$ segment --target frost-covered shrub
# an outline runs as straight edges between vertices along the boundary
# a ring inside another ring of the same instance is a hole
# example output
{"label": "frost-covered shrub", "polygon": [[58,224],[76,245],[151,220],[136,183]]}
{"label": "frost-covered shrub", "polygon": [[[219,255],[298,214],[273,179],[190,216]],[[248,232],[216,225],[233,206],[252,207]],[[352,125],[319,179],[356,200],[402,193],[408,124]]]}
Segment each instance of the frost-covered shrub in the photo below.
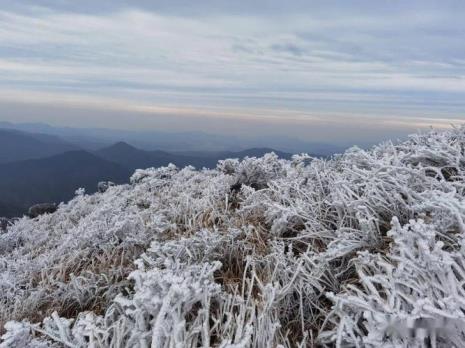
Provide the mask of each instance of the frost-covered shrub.
{"label": "frost-covered shrub", "polygon": [[269,153],[264,155],[262,158],[246,157],[241,161],[228,159],[219,162],[218,167],[219,170],[226,174],[234,175],[235,179],[235,184],[236,190],[240,188],[243,185],[249,186],[255,190],[260,190],[266,188],[271,180],[280,176],[285,175],[283,166],[277,155],[273,153]]}
{"label": "frost-covered shrub", "polygon": [[363,346],[460,347],[465,345],[464,333],[465,297],[463,285],[465,274],[465,128],[419,134],[400,144],[385,143],[366,151],[355,147],[329,160],[299,155],[290,160],[279,160],[273,153],[262,157],[219,161],[217,169],[197,171],[192,166],[181,169],[172,166],[136,170],[129,185],[111,186],[104,192],[92,195],[78,189],[75,199],[59,206],[57,212],[33,220],[22,218],[0,236],[0,323],[3,328],[3,347],[22,345],[34,347],[57,346],[87,347],[260,347]]}
{"label": "frost-covered shrub", "polygon": [[436,231],[422,220],[412,221],[403,227],[394,218],[394,227],[388,234],[393,240],[393,244],[387,255],[375,254],[363,251],[354,261],[361,284],[347,286],[347,291],[337,295],[331,293],[327,294],[335,303],[334,311],[327,317],[337,328],[328,337],[330,341],[335,339],[339,346],[375,346],[396,347],[403,346],[422,347],[428,334],[424,328],[429,328],[434,334],[430,339],[432,346],[455,347],[465,346],[465,290],[463,286],[465,279],[465,251],[463,238],[458,249],[451,252],[445,251],[443,242],[437,240]]}

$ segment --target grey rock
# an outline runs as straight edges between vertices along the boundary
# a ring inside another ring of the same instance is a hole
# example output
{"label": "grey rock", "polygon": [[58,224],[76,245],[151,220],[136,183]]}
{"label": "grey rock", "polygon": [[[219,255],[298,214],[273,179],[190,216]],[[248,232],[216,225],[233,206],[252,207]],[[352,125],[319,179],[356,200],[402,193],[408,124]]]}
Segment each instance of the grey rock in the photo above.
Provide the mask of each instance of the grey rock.
{"label": "grey rock", "polygon": [[42,203],[31,206],[28,211],[28,216],[32,218],[35,218],[41,215],[54,213],[57,209],[57,205],[54,203]]}

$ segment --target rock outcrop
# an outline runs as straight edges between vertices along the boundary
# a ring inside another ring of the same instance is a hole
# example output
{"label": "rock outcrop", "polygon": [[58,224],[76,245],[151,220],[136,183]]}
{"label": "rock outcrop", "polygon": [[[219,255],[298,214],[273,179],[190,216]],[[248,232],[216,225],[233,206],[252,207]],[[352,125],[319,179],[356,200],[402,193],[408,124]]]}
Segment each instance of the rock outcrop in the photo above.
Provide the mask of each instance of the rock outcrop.
{"label": "rock outcrop", "polygon": [[28,216],[31,218],[35,218],[41,215],[54,213],[57,209],[57,205],[54,203],[39,203],[41,204],[36,204],[30,207],[28,211]]}

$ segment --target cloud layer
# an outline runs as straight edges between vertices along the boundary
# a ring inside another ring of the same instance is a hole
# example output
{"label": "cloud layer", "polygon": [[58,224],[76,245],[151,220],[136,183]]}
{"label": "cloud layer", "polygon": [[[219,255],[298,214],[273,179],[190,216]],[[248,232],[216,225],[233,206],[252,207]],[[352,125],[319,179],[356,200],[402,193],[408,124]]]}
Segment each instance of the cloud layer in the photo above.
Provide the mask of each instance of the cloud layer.
{"label": "cloud layer", "polygon": [[159,1],[117,1],[98,2],[44,1],[41,8],[34,2],[19,4],[7,1],[0,12],[0,118],[10,118],[19,114],[10,108],[35,105],[36,114],[23,112],[24,120],[51,121],[43,105],[63,109],[62,124],[76,124],[76,113],[65,112],[70,108],[92,110],[98,122],[112,122],[115,127],[127,127],[130,122],[115,122],[111,112],[125,112],[129,121],[134,113],[144,114],[148,127],[163,124],[155,119],[174,117],[187,120],[183,127],[208,127],[212,119],[224,120],[224,132],[235,122],[275,125],[275,132],[280,133],[280,125],[298,124],[299,136],[317,136],[310,131],[316,126],[341,127],[348,123],[383,127],[390,125],[405,131],[429,125],[443,126],[465,120],[465,25],[462,17],[465,7],[461,1],[430,2],[364,1],[293,1],[255,1],[247,5],[229,1]]}

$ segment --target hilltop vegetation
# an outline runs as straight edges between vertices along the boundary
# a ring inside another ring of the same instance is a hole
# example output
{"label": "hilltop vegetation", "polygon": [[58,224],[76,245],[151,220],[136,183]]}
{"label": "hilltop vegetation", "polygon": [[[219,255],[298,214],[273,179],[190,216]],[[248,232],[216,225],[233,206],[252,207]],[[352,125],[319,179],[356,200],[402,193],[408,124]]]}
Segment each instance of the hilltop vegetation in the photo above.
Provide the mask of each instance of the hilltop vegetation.
{"label": "hilltop vegetation", "polygon": [[[34,219],[22,218],[0,236],[0,325],[4,327],[2,347],[87,347],[295,347],[328,346],[351,347],[391,347],[410,346],[465,347],[465,241],[465,132],[463,128],[412,136],[408,141],[395,145],[386,142],[368,151],[355,148],[328,160],[299,155],[288,161],[270,153],[263,157],[220,161],[216,169],[198,171],[189,166],[181,170],[173,166],[135,171],[130,184],[111,187],[105,192],[88,195],[79,189],[75,198],[59,207],[56,213]],[[422,323],[448,327],[427,338],[412,329]]]}

